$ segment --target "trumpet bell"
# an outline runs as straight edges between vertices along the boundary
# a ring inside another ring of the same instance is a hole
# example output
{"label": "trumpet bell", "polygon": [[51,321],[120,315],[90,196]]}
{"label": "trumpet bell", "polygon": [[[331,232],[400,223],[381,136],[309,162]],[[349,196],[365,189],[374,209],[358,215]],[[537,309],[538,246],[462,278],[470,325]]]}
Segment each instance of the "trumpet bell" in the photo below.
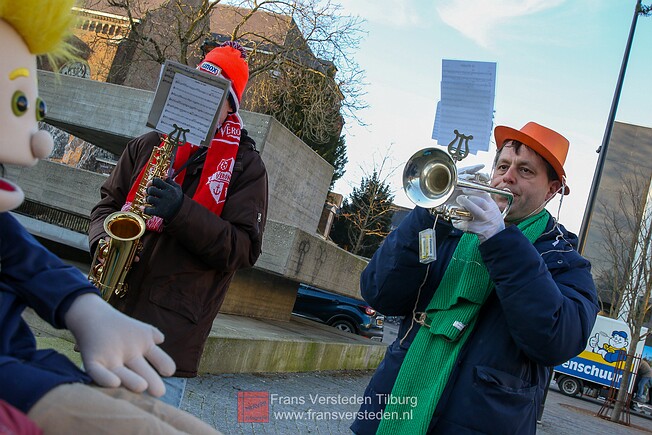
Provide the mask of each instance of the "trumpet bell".
{"label": "trumpet bell", "polygon": [[404,190],[410,201],[423,208],[435,208],[445,203],[453,193],[457,184],[457,171],[453,159],[444,151],[434,148],[426,148],[415,153],[409,160],[404,169],[403,176],[403,184]]}
{"label": "trumpet bell", "polygon": [[498,195],[506,198],[507,204],[502,213],[504,219],[507,215],[513,200],[513,194],[508,190],[493,188],[486,184],[458,178],[455,162],[447,152],[436,148],[427,148],[417,152],[408,160],[403,173],[403,186],[408,199],[418,206],[431,210],[431,212],[448,220],[470,220],[474,219],[469,211],[456,204],[456,199],[462,189],[476,189],[494,195]]}

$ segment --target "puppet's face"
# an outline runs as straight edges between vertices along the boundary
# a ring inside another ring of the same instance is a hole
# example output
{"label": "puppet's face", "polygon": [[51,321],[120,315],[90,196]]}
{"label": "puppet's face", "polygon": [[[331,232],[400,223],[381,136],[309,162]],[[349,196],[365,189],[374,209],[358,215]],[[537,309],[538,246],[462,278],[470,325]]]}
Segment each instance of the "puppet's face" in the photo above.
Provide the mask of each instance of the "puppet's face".
{"label": "puppet's face", "polygon": [[[31,54],[20,36],[4,20],[0,19],[0,100],[0,163],[27,166],[34,165],[38,159],[46,157],[50,154],[53,144],[52,138],[47,132],[38,130],[38,121],[42,119],[45,113],[45,105],[37,96],[36,57]],[[10,210],[20,205],[24,196],[20,188],[7,180],[0,178],[0,212]]]}

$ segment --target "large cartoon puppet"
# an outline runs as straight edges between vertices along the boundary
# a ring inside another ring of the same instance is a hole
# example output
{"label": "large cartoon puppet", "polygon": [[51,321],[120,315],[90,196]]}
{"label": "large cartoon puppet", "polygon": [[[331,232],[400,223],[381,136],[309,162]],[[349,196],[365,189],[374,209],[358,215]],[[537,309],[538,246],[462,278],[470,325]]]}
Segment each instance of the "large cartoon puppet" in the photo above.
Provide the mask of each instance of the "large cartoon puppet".
{"label": "large cartoon puppet", "polygon": [[[40,245],[17,221],[9,212],[21,204],[24,195],[19,186],[0,177],[0,399],[27,413],[47,395],[61,386],[76,385],[94,391],[107,389],[89,388],[86,383],[104,387],[123,387],[136,392],[148,391],[153,396],[163,395],[165,388],[158,373],[170,375],[176,370],[173,360],[157,346],[163,341],[163,335],[158,329],[121,314],[101,299],[96,288],[74,267],[66,265]],[[0,0],[0,127],[0,168],[4,174],[4,164],[31,166],[51,152],[53,140],[47,133],[38,130],[37,122],[45,116],[45,103],[38,98],[36,55],[48,53],[52,63],[72,57],[70,46],[63,42],[72,22],[72,0]],[[75,337],[84,365],[85,373],[64,356],[52,350],[37,350],[33,334],[21,316],[25,307],[32,307],[37,314],[55,327],[69,329]],[[120,394],[133,394],[120,388]]]}

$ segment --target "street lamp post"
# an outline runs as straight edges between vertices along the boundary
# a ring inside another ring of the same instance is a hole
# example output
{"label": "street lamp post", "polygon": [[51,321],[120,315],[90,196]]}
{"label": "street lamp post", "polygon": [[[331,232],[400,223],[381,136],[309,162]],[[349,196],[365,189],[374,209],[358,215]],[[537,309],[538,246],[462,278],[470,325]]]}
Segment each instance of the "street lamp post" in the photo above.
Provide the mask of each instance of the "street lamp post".
{"label": "street lamp post", "polygon": [[599,154],[598,160],[585,210],[579,235],[578,252],[583,255],[584,250],[599,186],[606,157],[608,145],[610,140],[618,104],[633,40],[638,16],[641,15],[650,15],[650,6],[641,7],[641,0],[637,0],[628,38],[614,95],[601,146],[597,151]]}

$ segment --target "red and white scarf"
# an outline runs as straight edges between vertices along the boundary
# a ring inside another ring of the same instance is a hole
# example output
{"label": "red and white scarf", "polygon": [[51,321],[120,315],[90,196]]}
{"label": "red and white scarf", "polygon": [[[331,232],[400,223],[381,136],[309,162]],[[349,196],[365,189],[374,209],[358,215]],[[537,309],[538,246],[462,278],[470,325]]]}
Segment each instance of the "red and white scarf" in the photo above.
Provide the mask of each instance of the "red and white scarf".
{"label": "red and white scarf", "polygon": [[[196,191],[192,199],[207,208],[220,217],[223,208],[232,174],[240,141],[242,126],[242,120],[237,112],[228,115],[225,121],[219,129],[210,144]],[[201,148],[187,142],[177,149],[176,155],[172,168],[174,173],[186,163],[186,161],[196,152]],[[144,166],[130,190],[122,210],[129,210],[137,191],[141,180],[144,175],[145,168]],[[153,216],[146,221],[147,230],[161,232],[163,221],[160,217]],[[185,168],[174,178],[178,184],[183,185],[186,172]]]}

